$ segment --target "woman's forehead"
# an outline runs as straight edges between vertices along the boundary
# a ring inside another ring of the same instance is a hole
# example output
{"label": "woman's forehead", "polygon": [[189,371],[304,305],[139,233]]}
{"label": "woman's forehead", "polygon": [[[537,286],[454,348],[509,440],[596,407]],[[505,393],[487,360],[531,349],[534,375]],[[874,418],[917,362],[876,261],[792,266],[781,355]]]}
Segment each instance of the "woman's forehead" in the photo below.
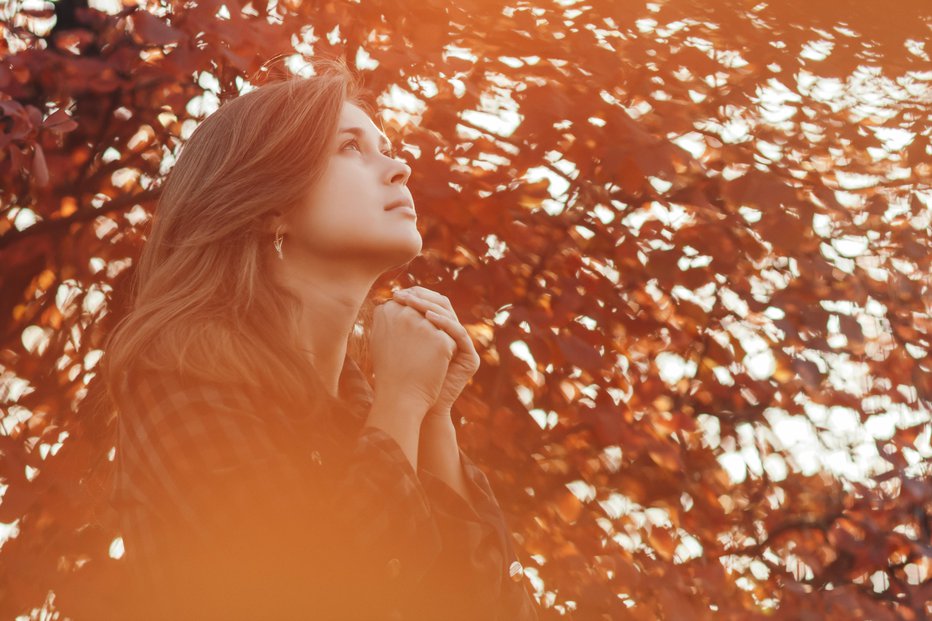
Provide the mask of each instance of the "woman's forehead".
{"label": "woman's forehead", "polygon": [[341,127],[350,126],[361,126],[365,129],[367,133],[379,133],[380,131],[373,121],[366,112],[357,106],[349,102],[345,102],[340,115]]}
{"label": "woman's forehead", "polygon": [[358,106],[350,102],[345,102],[341,112],[339,129],[342,130],[346,128],[356,127],[362,129],[366,135],[377,137],[378,141],[383,142],[387,142],[388,138],[376,124],[372,120],[367,113]]}

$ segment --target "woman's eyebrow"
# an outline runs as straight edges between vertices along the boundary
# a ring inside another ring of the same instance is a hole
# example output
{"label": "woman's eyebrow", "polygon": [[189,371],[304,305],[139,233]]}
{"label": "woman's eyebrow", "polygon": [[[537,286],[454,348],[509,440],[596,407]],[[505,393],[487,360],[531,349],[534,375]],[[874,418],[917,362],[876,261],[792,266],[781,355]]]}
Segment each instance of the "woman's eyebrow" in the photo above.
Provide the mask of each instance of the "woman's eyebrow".
{"label": "woman's eyebrow", "polygon": [[[366,134],[362,127],[346,127],[340,129],[338,133],[350,133],[358,137],[362,137]],[[392,148],[392,145],[388,139],[382,134],[380,134],[380,145],[390,149]]]}

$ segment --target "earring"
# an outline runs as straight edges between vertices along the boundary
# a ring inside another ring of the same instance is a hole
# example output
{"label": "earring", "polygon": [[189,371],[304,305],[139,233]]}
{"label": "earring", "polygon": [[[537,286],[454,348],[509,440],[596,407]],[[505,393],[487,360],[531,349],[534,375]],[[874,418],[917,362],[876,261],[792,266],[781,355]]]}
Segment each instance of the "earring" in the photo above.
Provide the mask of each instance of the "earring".
{"label": "earring", "polygon": [[283,237],[280,232],[281,228],[281,224],[276,230],[276,234],[275,239],[273,243],[276,251],[280,260],[283,260],[282,245],[283,241]]}

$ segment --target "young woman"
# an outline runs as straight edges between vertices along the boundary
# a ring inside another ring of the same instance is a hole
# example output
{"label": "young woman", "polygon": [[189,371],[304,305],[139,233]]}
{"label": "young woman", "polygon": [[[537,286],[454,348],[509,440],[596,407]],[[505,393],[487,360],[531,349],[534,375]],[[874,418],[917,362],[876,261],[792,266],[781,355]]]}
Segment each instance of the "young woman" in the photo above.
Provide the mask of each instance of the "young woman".
{"label": "young woman", "polygon": [[[196,127],[167,179],[135,272],[132,308],[111,335],[101,364],[119,416],[113,503],[119,511],[135,619],[471,620],[537,620],[503,514],[485,475],[457,445],[449,409],[480,361],[446,297],[417,286],[379,305],[369,297],[373,284],[385,271],[403,266],[422,250],[407,179],[411,169],[395,155],[360,94],[362,90],[343,62],[322,61],[314,77],[271,82],[227,102]],[[364,354],[374,378],[371,384],[358,361]]]}

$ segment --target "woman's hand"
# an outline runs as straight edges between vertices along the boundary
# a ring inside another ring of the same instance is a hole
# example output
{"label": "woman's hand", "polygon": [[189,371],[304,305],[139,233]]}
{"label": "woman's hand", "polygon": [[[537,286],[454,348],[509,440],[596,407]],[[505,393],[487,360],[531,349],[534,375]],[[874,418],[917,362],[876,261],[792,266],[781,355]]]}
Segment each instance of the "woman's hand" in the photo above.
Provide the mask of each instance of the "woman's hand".
{"label": "woman's hand", "polygon": [[442,418],[449,419],[453,404],[480,366],[480,358],[466,329],[460,324],[449,300],[446,296],[420,286],[414,286],[407,289],[395,291],[393,298],[401,303],[409,306],[425,314],[426,318],[448,334],[456,343],[456,350],[450,362],[437,400],[429,410],[425,418]]}
{"label": "woman's hand", "polygon": [[375,307],[370,338],[370,344],[374,376],[375,402],[385,398],[390,402],[398,401],[415,402],[423,416],[440,397],[448,367],[458,347],[454,339],[443,330],[438,330],[434,322],[426,319],[421,311],[409,305],[390,299]]}

